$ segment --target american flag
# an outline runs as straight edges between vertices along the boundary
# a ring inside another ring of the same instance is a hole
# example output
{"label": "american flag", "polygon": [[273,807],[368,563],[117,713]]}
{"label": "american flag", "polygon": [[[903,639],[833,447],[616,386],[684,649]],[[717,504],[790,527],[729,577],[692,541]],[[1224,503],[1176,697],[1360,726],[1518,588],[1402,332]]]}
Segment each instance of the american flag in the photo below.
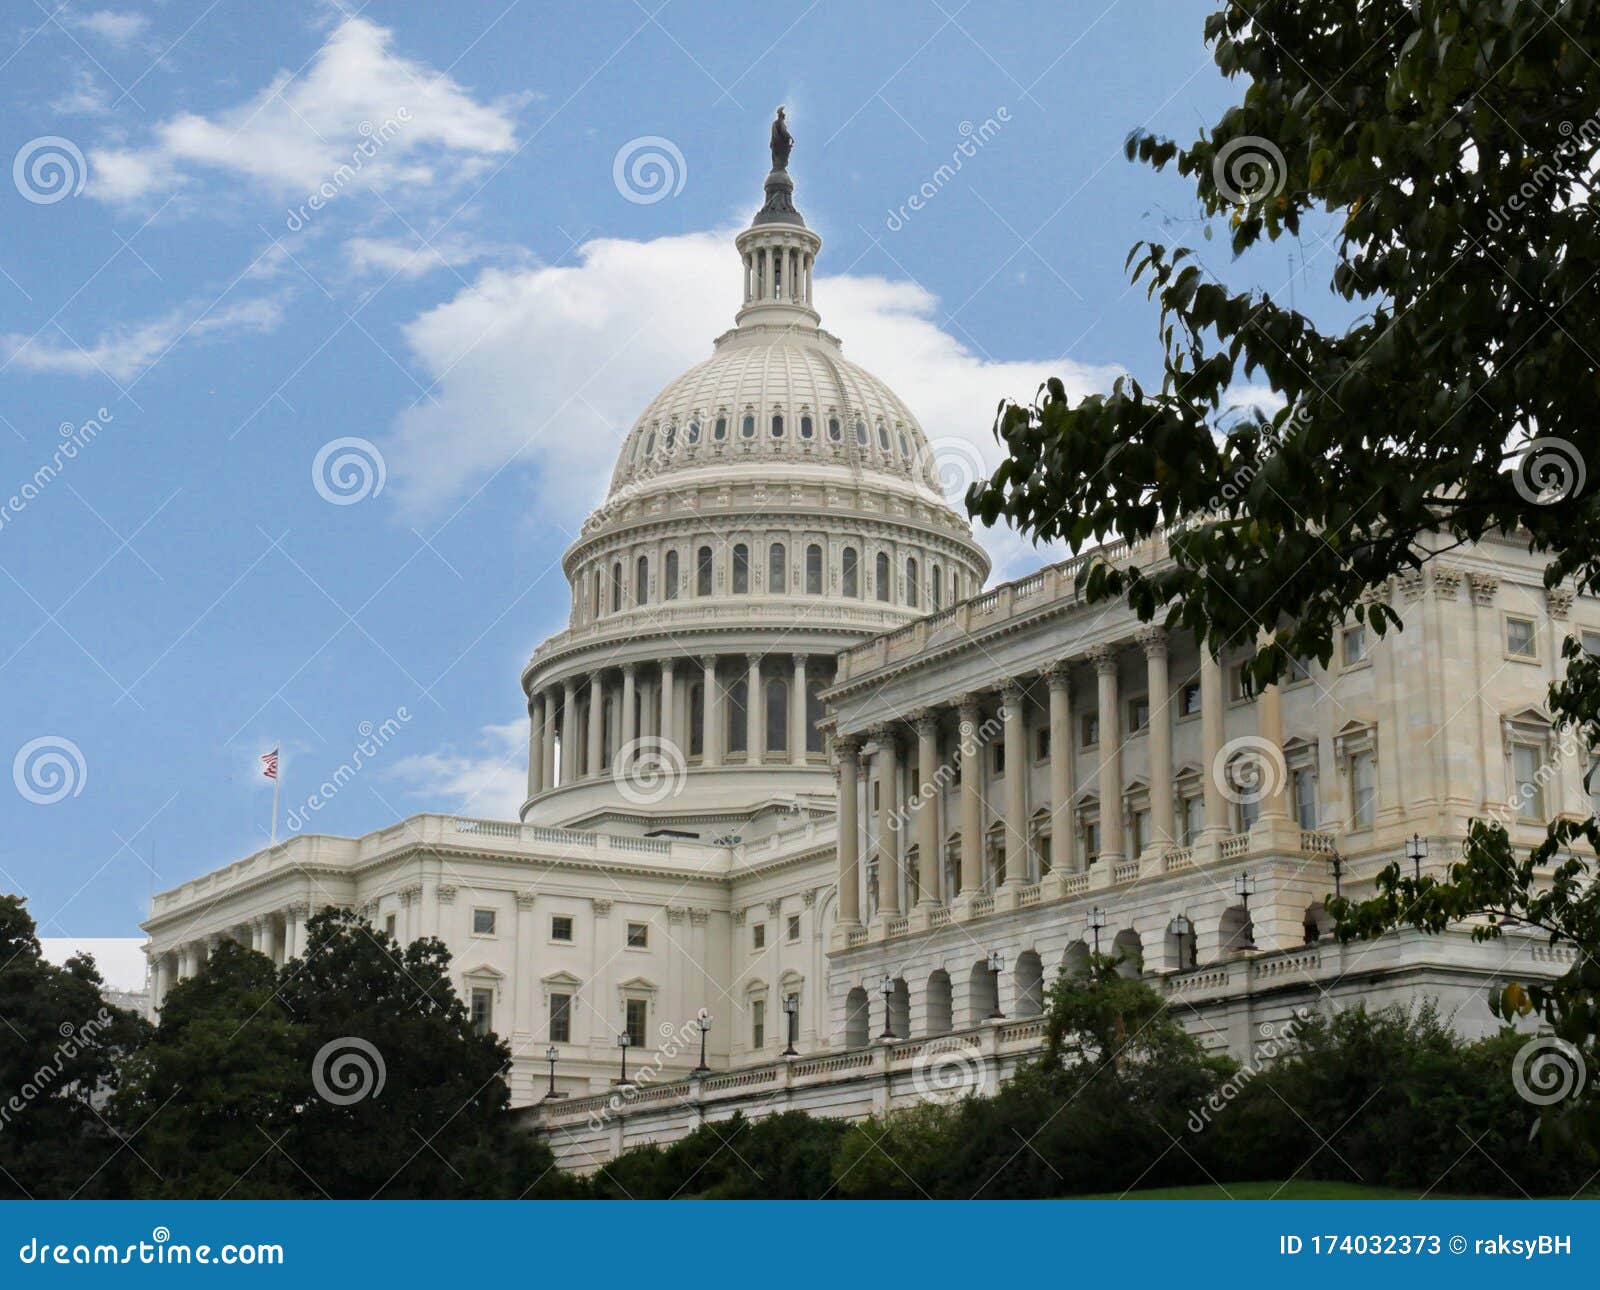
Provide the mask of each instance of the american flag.
{"label": "american flag", "polygon": [[279,770],[279,750],[276,748],[266,754],[261,755],[260,760],[262,764],[264,777],[277,781]]}

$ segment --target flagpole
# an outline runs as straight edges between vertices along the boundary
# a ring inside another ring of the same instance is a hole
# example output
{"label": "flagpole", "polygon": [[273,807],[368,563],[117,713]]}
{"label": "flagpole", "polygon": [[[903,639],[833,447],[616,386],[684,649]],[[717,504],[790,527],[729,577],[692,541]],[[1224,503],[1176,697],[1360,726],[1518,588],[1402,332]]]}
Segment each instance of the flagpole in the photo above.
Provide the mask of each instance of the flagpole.
{"label": "flagpole", "polygon": [[271,836],[270,846],[276,846],[276,837],[277,815],[279,800],[279,791],[281,779],[281,753],[277,760],[276,772],[273,778],[274,787],[272,805]]}

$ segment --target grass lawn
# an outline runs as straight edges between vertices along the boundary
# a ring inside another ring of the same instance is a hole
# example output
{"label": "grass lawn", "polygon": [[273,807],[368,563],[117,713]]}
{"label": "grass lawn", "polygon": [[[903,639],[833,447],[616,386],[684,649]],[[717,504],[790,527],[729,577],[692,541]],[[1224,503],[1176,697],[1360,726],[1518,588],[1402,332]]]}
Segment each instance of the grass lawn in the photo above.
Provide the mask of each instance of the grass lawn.
{"label": "grass lawn", "polygon": [[[1286,1183],[1275,1181],[1246,1182],[1154,1189],[1130,1192],[1124,1197],[1114,1193],[1085,1197],[1091,1199],[1168,1200],[1172,1199],[1219,1200],[1231,1199],[1244,1200],[1364,1200],[1419,1199],[1420,1191],[1368,1186],[1352,1183],[1295,1179]],[[1466,1199],[1470,1197],[1430,1192],[1428,1199]]]}

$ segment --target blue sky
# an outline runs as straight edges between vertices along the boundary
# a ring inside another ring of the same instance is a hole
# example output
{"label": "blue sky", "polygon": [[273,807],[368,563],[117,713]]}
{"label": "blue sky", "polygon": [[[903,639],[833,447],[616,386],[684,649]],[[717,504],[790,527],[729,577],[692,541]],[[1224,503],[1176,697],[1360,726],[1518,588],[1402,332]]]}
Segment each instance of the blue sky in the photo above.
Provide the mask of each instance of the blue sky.
{"label": "blue sky", "polygon": [[[0,836],[0,887],[23,892],[47,936],[132,936],[150,894],[265,845],[271,792],[255,759],[281,743],[286,812],[388,719],[399,731],[306,829],[355,834],[423,809],[508,813],[525,772],[518,667],[568,612],[559,556],[604,487],[614,449],[636,411],[732,321],[738,277],[728,237],[758,206],[772,108],[789,104],[799,207],[824,237],[817,304],[850,355],[890,381],[934,434],[986,444],[993,403],[1057,372],[1084,391],[1156,367],[1154,312],[1122,270],[1128,246],[1142,236],[1203,246],[1217,275],[1285,295],[1327,281],[1331,253],[1314,238],[1230,264],[1221,235],[1208,245],[1182,181],[1129,165],[1121,142],[1138,125],[1188,138],[1232,101],[1199,37],[1206,6],[1147,0],[1112,3],[632,3],[444,5],[178,0],[105,8],[10,5],[0,31],[0,84],[13,182],[0,193],[0,500],[47,476],[0,516],[0,690],[12,783]],[[989,541],[1004,574],[1018,575],[1043,557],[1001,534]],[[652,191],[627,163],[641,153],[665,159],[665,187]],[[935,183],[935,171],[976,136],[958,175]],[[927,182],[936,189],[920,210],[895,214]]]}

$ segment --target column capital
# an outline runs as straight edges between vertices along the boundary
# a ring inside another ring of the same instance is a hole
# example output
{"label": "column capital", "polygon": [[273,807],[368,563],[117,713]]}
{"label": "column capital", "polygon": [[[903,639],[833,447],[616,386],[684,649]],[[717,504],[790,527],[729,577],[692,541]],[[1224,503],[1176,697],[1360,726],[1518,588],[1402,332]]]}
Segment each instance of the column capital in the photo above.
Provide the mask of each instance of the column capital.
{"label": "column capital", "polygon": [[856,761],[859,757],[862,741],[860,736],[852,735],[837,735],[833,741],[833,746],[838,757],[842,760]]}
{"label": "column capital", "polygon": [[710,670],[714,670],[717,665],[718,660],[718,656],[714,654],[699,655],[699,661],[704,669]]}
{"label": "column capital", "polygon": [[981,710],[982,696],[976,692],[970,692],[958,695],[955,701],[963,721],[970,719],[976,721]]}
{"label": "column capital", "polygon": [[918,735],[937,735],[940,727],[940,714],[935,708],[922,708],[911,715]]}
{"label": "column capital", "polygon": [[1149,626],[1142,629],[1138,635],[1138,640],[1147,656],[1166,655],[1168,648],[1168,641],[1167,634],[1164,628],[1157,626]]}
{"label": "column capital", "polygon": [[1070,688],[1070,677],[1071,661],[1065,658],[1061,658],[1050,663],[1041,671],[1051,691]]}
{"label": "column capital", "polygon": [[538,895],[533,891],[523,890],[516,893],[516,902],[519,909],[531,909],[535,907]]}
{"label": "column capital", "polygon": [[671,675],[675,669],[677,659],[673,657],[666,657],[658,660],[658,666],[663,673]]}
{"label": "column capital", "polygon": [[635,661],[628,661],[621,664],[621,669],[625,677],[630,677],[635,675],[639,664]]}
{"label": "column capital", "polygon": [[807,665],[809,655],[802,653],[795,653],[790,656],[794,666],[803,670]]}
{"label": "column capital", "polygon": [[440,884],[436,889],[437,901],[441,904],[453,904],[459,888],[452,884]]}
{"label": "column capital", "polygon": [[886,750],[893,750],[898,748],[901,736],[899,731],[894,725],[884,724],[873,728],[871,734],[874,741]]}
{"label": "column capital", "polygon": [[1117,668],[1118,650],[1115,645],[1109,643],[1096,646],[1089,651],[1089,657],[1095,667],[1097,674],[1102,675],[1115,674]]}
{"label": "column capital", "polygon": [[[302,918],[308,917],[310,913],[310,901],[301,900],[292,902],[286,906],[284,911],[287,916]],[[402,896],[406,895],[403,891]]]}
{"label": "column capital", "polygon": [[1002,679],[998,688],[1003,702],[1010,703],[1014,701],[1020,703],[1025,693],[1025,685],[1021,678],[1014,676],[1009,676]]}
{"label": "column capital", "polygon": [[753,668],[759,667],[765,656],[758,653],[747,653],[745,657],[749,666]]}

